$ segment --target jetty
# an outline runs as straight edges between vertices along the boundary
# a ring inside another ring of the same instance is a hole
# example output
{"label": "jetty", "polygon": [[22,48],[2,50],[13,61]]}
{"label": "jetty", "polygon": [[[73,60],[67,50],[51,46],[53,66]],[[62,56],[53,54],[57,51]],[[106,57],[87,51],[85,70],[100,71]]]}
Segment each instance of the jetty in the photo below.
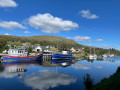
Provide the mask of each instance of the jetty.
{"label": "jetty", "polygon": [[50,60],[52,58],[51,54],[43,54],[43,61]]}

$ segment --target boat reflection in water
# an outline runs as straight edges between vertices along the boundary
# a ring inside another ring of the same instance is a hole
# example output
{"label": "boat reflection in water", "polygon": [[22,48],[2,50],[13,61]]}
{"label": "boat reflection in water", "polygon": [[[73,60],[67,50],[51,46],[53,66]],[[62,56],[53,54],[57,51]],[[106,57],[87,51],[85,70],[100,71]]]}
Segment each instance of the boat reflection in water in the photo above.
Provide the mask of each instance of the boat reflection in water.
{"label": "boat reflection in water", "polygon": [[26,61],[24,62],[18,61],[14,62],[3,62],[2,65],[5,69],[4,71],[0,73],[0,77],[7,78],[12,78],[16,76],[18,76],[18,78],[22,78],[25,72],[27,72],[27,65],[35,66],[36,65],[41,65],[41,61]]}
{"label": "boat reflection in water", "polygon": [[[79,59],[73,60],[69,59],[71,60],[61,59],[63,60],[58,59],[48,60],[39,60],[42,62],[36,61],[30,61],[4,62],[0,65],[0,90],[85,90],[85,85],[87,82],[85,82],[83,76],[89,77],[85,79],[86,80],[88,80],[88,83],[90,78],[94,78],[94,85],[100,82],[103,78],[107,78],[114,73],[115,73],[116,69],[120,66],[120,56],[116,57],[110,57],[106,60],[102,58],[94,60]],[[111,70],[108,70],[109,69]],[[90,74],[90,77],[89,76]]]}
{"label": "boat reflection in water", "polygon": [[59,64],[63,67],[66,67],[71,65],[73,60],[71,59],[63,60],[65,59],[52,59],[51,62],[51,64]]}
{"label": "boat reflection in water", "polygon": [[[44,63],[48,62],[46,61],[42,62],[34,61],[26,61],[24,62],[3,62],[3,67],[4,65],[5,69],[1,74],[0,72],[0,77],[7,78],[12,78],[16,77],[20,78],[20,79],[24,84],[27,87],[31,87],[33,89],[45,90],[50,88],[54,88],[58,87],[62,85],[63,86],[72,84],[76,83],[76,78],[65,73],[61,72],[58,71],[57,68],[60,68],[58,67],[55,68],[57,69],[51,69],[48,67],[43,68],[44,66],[43,62]],[[66,60],[68,61],[63,60],[59,60],[59,62],[56,60],[51,60],[51,65],[55,66],[56,63],[56,66],[69,66],[72,62],[72,60]],[[35,68],[30,67],[28,66],[38,66],[39,68],[37,72],[37,70],[32,72],[33,73],[25,73],[29,71],[30,71]],[[29,67],[30,69],[26,69]]]}
{"label": "boat reflection in water", "polygon": [[[39,61],[23,61],[9,62],[3,62],[2,65],[5,69],[0,73],[0,77],[7,78],[12,78],[16,76],[18,76],[18,78],[22,78],[25,72],[27,72],[27,66],[33,66],[45,67],[51,67],[56,66],[53,64],[56,64],[58,66],[66,67],[71,65],[72,64],[72,60],[59,60],[59,62],[57,58],[57,60],[53,59],[55,60],[51,60],[49,64],[47,64],[46,63],[47,62],[48,63],[48,61],[46,61],[44,62],[41,60]],[[45,62],[45,65],[45,66],[44,65]]]}

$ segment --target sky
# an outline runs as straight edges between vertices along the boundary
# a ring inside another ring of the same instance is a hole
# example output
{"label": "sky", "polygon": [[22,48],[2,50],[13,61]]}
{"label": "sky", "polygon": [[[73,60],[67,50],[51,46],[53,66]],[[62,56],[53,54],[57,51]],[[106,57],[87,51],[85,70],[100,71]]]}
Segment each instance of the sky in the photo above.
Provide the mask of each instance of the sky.
{"label": "sky", "polygon": [[0,34],[3,35],[9,35],[24,36],[49,35],[58,36],[74,40],[80,44],[86,45],[90,45],[98,47],[111,48],[113,48],[120,49],[120,40],[119,42],[120,34],[120,0],[0,0]]}

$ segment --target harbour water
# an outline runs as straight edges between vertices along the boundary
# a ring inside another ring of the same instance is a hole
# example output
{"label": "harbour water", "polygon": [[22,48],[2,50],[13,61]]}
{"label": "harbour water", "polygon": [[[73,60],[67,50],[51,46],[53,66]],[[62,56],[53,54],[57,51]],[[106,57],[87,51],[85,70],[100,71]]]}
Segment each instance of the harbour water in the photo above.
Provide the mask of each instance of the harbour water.
{"label": "harbour water", "polygon": [[80,60],[76,59],[69,62],[68,61],[66,66],[62,66],[62,63],[66,63],[64,62],[55,62],[55,61],[51,63],[51,61],[43,61],[35,62],[37,61],[31,62],[17,62],[7,63],[0,64],[0,90],[84,90],[85,88],[84,81],[83,77],[87,75],[85,74],[89,74],[94,80],[94,84],[99,83],[102,79],[107,78],[111,75],[116,72],[117,69],[120,65],[120,56],[115,56],[117,57],[104,58],[96,60],[84,60],[86,59]]}

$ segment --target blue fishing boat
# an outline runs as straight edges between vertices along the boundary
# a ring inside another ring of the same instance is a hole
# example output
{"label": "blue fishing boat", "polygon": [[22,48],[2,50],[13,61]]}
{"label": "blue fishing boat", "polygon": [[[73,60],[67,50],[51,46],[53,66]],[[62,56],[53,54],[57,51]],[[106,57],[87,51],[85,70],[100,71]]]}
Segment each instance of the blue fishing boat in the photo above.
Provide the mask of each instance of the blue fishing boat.
{"label": "blue fishing boat", "polygon": [[42,59],[42,54],[38,55],[33,55],[35,56],[31,55],[33,56],[29,55],[29,54],[27,49],[19,48],[15,49],[17,48],[13,49],[9,49],[8,54],[7,56],[3,56],[3,62],[8,61],[6,62],[11,61],[25,61],[38,60]]}
{"label": "blue fishing boat", "polygon": [[52,54],[52,59],[58,59],[63,60],[61,59],[67,60],[74,59],[76,58],[72,55],[73,54],[68,51],[62,51],[62,54]]}

